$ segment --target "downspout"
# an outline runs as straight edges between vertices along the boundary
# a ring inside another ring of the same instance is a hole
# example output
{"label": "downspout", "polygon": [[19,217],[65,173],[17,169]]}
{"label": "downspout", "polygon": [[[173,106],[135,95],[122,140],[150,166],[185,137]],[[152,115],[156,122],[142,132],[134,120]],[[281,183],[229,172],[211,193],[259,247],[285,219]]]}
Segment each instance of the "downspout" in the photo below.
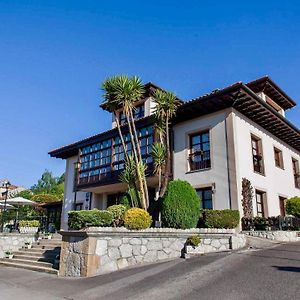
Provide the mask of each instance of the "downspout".
{"label": "downspout", "polygon": [[231,188],[231,181],[229,165],[229,151],[228,138],[227,121],[227,116],[225,119],[225,135],[226,153],[227,170],[228,184],[229,202],[229,208],[232,209],[232,205]]}

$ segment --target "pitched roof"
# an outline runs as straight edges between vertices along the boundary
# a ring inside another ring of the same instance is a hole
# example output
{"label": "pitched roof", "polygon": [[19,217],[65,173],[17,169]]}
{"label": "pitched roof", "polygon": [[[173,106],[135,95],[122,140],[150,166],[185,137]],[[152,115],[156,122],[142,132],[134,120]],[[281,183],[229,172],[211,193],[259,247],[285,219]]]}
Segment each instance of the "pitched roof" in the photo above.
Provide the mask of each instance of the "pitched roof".
{"label": "pitched roof", "polygon": [[[266,76],[245,84],[241,82],[237,82],[231,85],[221,89],[216,89],[209,93],[182,103],[178,108],[176,116],[172,121],[175,124],[227,108],[232,107],[239,111],[246,116],[291,146],[298,151],[300,151],[300,130],[292,124],[257,95],[258,91],[263,91],[269,95],[273,95],[278,103],[282,103],[282,107],[291,108],[297,104],[283,92],[269,77]],[[76,142],[54,150],[49,152],[50,156],[64,159],[78,154],[78,149],[94,142],[115,136],[118,134],[115,128]],[[153,122],[153,118],[149,116],[137,121],[137,126],[144,126]],[[148,83],[149,88],[159,88],[152,83]],[[123,126],[122,130],[126,130],[127,126]]]}
{"label": "pitched roof", "polygon": [[285,109],[286,110],[296,106],[296,102],[289,97],[268,75],[265,76],[250,82],[246,84],[252,91],[256,93],[263,92],[268,96],[281,107]]}

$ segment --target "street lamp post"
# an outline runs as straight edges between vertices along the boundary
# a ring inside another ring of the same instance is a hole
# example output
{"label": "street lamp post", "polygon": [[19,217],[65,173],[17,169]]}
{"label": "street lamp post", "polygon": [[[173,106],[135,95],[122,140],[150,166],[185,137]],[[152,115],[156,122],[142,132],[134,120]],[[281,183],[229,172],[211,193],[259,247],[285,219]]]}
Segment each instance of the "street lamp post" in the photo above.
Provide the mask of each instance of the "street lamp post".
{"label": "street lamp post", "polygon": [[8,199],[8,187],[10,186],[10,182],[6,180],[3,182],[6,189],[4,193],[5,193],[4,206],[3,211],[1,217],[1,231],[2,233],[4,228],[4,224],[5,218],[4,220],[4,215],[6,215],[7,197]]}

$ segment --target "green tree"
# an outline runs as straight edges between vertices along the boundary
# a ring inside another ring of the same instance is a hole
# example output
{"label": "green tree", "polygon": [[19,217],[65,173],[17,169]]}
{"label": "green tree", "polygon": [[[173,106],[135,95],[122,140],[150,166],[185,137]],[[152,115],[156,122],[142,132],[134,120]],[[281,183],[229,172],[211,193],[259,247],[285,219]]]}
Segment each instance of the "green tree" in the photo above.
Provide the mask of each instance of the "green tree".
{"label": "green tree", "polygon": [[121,130],[121,127],[118,118],[118,112],[121,108],[126,118],[132,149],[132,155],[135,162],[137,181],[141,196],[141,207],[146,210],[149,205],[148,191],[145,172],[145,167],[142,159],[140,145],[134,118],[135,103],[142,98],[145,90],[140,78],[136,77],[118,76],[114,76],[104,81],[102,85],[104,102],[106,109],[114,114],[119,134],[125,154],[125,160],[129,159],[126,153],[126,147]]}
{"label": "green tree", "polygon": [[60,198],[61,199],[63,199],[64,191],[64,173],[62,176],[58,177],[53,176],[52,172],[48,171],[50,170],[45,170],[41,177],[38,181],[39,182],[31,187],[31,191],[35,194],[53,194]]}
{"label": "green tree", "polygon": [[[154,164],[160,165],[159,170],[164,171],[159,173],[159,182],[163,176],[164,179],[159,190],[159,197],[163,197],[166,191],[168,184],[170,175],[171,167],[171,158],[170,135],[170,121],[176,114],[177,107],[181,104],[180,103],[175,94],[170,92],[165,92],[157,89],[154,93],[154,100],[156,104],[155,113],[156,125],[159,135],[159,142],[161,143],[160,152],[161,155],[164,147],[165,147],[166,151],[165,150],[166,157],[164,161],[160,156],[154,156]],[[160,163],[163,162],[163,164]]]}
{"label": "green tree", "polygon": [[290,215],[292,215],[296,217],[300,218],[300,197],[293,197],[289,199],[288,199],[286,203],[286,212]]}

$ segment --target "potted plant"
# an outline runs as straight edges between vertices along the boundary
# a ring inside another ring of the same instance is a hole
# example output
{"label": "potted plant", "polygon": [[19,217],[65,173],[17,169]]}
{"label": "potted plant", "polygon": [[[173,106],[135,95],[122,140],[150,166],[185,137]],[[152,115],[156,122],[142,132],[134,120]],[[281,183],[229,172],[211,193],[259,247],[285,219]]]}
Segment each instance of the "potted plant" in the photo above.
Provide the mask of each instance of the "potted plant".
{"label": "potted plant", "polygon": [[11,250],[7,250],[5,253],[5,257],[9,259],[12,259],[13,257],[13,252]]}
{"label": "potted plant", "polygon": [[19,229],[20,233],[25,233],[34,234],[38,232],[38,227],[39,229],[40,224],[38,220],[23,220],[19,222]]}
{"label": "potted plant", "polygon": [[32,246],[31,242],[25,242],[25,246],[27,249],[31,249],[32,247]]}

